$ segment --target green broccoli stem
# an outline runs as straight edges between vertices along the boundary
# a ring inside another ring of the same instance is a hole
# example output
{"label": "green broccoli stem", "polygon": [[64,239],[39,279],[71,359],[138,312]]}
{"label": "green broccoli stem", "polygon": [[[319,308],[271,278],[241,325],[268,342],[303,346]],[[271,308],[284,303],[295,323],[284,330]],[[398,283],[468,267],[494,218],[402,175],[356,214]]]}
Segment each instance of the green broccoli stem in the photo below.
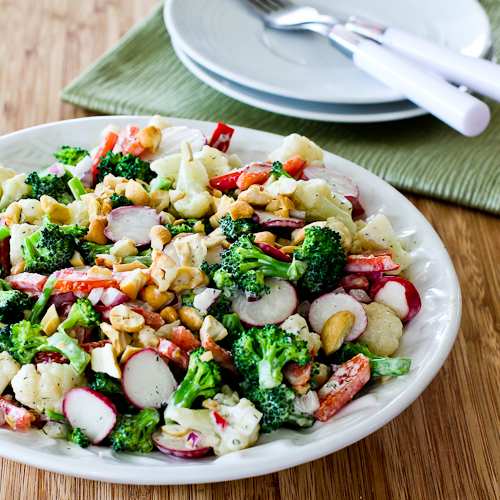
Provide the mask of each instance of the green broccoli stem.
{"label": "green broccoli stem", "polygon": [[240,267],[241,272],[246,272],[253,269],[258,269],[267,277],[275,277],[285,279],[289,279],[289,275],[290,263],[282,262],[267,255],[256,247],[250,248],[241,247],[236,249],[243,259],[255,259],[250,261],[242,263]]}
{"label": "green broccoli stem", "polygon": [[2,241],[8,237],[10,236],[11,232],[10,233],[10,228],[6,226],[2,226],[1,228],[0,226],[0,241]]}
{"label": "green broccoli stem", "polygon": [[86,191],[84,186],[80,179],[76,177],[72,177],[68,182],[68,186],[71,192],[75,199],[75,200],[79,200],[82,196],[86,194]]}
{"label": "green broccoli stem", "polygon": [[51,296],[57,281],[57,275],[51,275],[45,283],[42,293],[39,297],[34,305],[28,320],[32,323],[38,323],[42,317],[45,310],[47,304]]}
{"label": "green broccoli stem", "polygon": [[127,256],[123,258],[123,262],[126,263],[139,262],[149,267],[152,265],[152,259],[151,255],[138,255],[134,256]]}
{"label": "green broccoli stem", "polygon": [[81,348],[76,340],[71,337],[63,330],[62,330],[60,325],[57,331],[48,338],[48,346],[41,349],[52,352],[54,349],[64,355],[70,362],[70,364],[78,374],[82,374],[90,361],[90,355]]}

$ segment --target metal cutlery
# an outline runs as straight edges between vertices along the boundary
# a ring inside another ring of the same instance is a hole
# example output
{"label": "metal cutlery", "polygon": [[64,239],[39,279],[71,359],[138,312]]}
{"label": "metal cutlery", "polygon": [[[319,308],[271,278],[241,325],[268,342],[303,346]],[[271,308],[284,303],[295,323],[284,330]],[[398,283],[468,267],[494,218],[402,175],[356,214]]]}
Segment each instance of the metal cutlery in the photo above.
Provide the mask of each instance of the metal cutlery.
{"label": "metal cutlery", "polygon": [[[445,79],[414,61],[403,57],[378,43],[355,32],[353,18],[345,24],[330,16],[325,16],[312,7],[295,5],[288,0],[246,0],[267,26],[274,29],[293,31],[312,31],[328,38],[334,46],[350,57],[356,66],[388,86],[400,92],[413,102],[423,108],[463,134],[469,136],[479,135],[487,126],[490,119],[490,111],[485,103],[449,84]],[[375,25],[367,23],[366,27],[373,31]],[[362,26],[358,20],[356,26]]]}

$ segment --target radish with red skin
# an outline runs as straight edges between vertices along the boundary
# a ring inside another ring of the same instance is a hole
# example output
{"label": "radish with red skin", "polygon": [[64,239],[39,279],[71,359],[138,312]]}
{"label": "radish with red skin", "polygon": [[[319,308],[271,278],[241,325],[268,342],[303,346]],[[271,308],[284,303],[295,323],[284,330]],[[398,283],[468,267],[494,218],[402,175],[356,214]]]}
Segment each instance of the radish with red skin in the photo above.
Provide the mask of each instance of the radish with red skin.
{"label": "radish with red skin", "polygon": [[278,227],[286,228],[295,229],[303,227],[305,224],[305,220],[291,217],[285,218],[265,211],[259,210],[255,210],[255,214],[258,220],[257,221],[262,227],[267,228],[280,228]]}
{"label": "radish with red skin", "polygon": [[131,239],[139,246],[150,244],[150,231],[153,226],[160,224],[160,217],[154,209],[148,207],[131,205],[119,207],[111,211],[108,216],[108,224],[105,230],[105,236],[112,241],[116,242],[122,239]]}
{"label": "radish with red skin", "polygon": [[421,301],[419,293],[413,284],[407,279],[397,276],[384,276],[373,284],[370,291],[372,297],[374,301],[385,305],[394,311],[399,318],[404,322],[410,321],[421,309]]}
{"label": "radish with red skin", "polygon": [[[128,301],[129,297],[125,294],[119,290],[113,287],[108,287],[110,288],[103,289],[103,293],[101,294],[100,301],[104,306],[109,307],[113,307],[121,304]],[[89,299],[90,301],[90,294]]]}
{"label": "radish with red skin", "polygon": [[266,243],[258,242],[254,244],[259,248],[266,254],[278,260],[285,262],[291,262],[292,260],[291,256],[281,251],[281,250]]}
{"label": "radish with red skin", "polygon": [[167,403],[171,395],[175,390],[177,385],[174,377],[167,364],[157,351],[151,348],[147,348],[133,354],[126,362],[123,368],[122,383],[123,390],[128,400],[135,406],[139,408],[160,408]]}
{"label": "radish with red skin", "polygon": [[35,273],[23,272],[15,275],[7,276],[5,279],[14,289],[22,291],[28,294],[37,295],[42,291],[45,284],[48,278],[47,276]]}
{"label": "radish with red skin", "polygon": [[266,324],[278,324],[284,321],[295,312],[298,304],[297,294],[295,288],[287,281],[274,278],[265,280],[270,289],[268,293],[263,295],[260,299],[251,301],[247,299],[243,293],[239,294],[233,299],[232,306],[233,311],[237,313],[243,323],[252,326],[262,326]]}
{"label": "radish with red skin", "polygon": [[170,340],[166,339],[161,339],[159,344],[157,348],[158,352],[167,359],[177,365],[181,368],[185,370],[187,369],[189,361],[189,357],[187,353]]}
{"label": "radish with red skin", "polygon": [[70,425],[74,428],[80,428],[90,440],[92,444],[98,444],[108,436],[111,432],[116,423],[117,413],[116,409],[111,400],[102,394],[87,387],[80,387],[72,389],[66,393],[63,402],[63,412]]}
{"label": "radish with red skin", "polygon": [[353,273],[384,272],[394,271],[400,268],[400,265],[393,261],[390,251],[381,251],[369,252],[362,254],[352,254],[347,257],[347,262],[345,267],[345,271]]}
{"label": "radish with red skin", "polygon": [[194,439],[188,439],[189,435],[181,436],[173,436],[163,432],[156,432],[152,437],[154,443],[158,450],[166,454],[188,459],[193,458],[201,458],[211,453],[212,449],[199,443],[193,444]]}
{"label": "radish with red skin", "polygon": [[353,289],[357,289],[368,290],[370,286],[369,280],[366,276],[358,274],[349,274],[344,276],[341,280],[340,284],[347,292]]}
{"label": "radish with red skin", "polygon": [[205,288],[204,290],[196,294],[193,300],[193,306],[201,312],[206,313],[211,306],[216,302],[222,292],[220,290],[213,288]]}
{"label": "radish with red skin", "polygon": [[349,311],[354,315],[355,321],[350,333],[345,340],[352,341],[359,337],[365,331],[367,324],[367,316],[361,304],[354,298],[347,294],[331,292],[323,295],[316,299],[311,305],[309,312],[309,322],[313,330],[317,333],[321,333],[324,325],[331,316],[341,311]]}
{"label": "radish with red skin", "polygon": [[100,301],[104,291],[104,288],[100,287],[102,288],[95,288],[91,290],[87,297],[90,302],[94,306]]}

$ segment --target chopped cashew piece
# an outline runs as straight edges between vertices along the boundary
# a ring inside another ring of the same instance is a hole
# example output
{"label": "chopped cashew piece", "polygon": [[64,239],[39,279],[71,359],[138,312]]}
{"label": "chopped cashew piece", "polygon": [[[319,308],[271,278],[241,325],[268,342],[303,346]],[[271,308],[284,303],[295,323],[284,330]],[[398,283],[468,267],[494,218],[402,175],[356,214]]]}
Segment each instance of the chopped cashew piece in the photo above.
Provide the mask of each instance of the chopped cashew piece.
{"label": "chopped cashew piece", "polygon": [[134,180],[129,180],[126,186],[125,193],[126,198],[132,201],[134,205],[144,206],[149,204],[150,198],[148,193],[142,185],[138,182]]}
{"label": "chopped cashew piece", "polygon": [[273,196],[267,192],[264,186],[255,184],[243,191],[238,195],[238,199],[246,202],[251,205],[260,206],[265,206],[272,200]]}
{"label": "chopped cashew piece", "polygon": [[331,316],[325,323],[321,332],[322,347],[326,355],[332,354],[340,348],[344,340],[351,330],[355,321],[355,317],[353,313],[349,311],[339,311]]}
{"label": "chopped cashew piece", "polygon": [[170,231],[165,227],[161,225],[155,225],[150,229],[151,247],[157,250],[162,250],[164,246],[170,242],[172,238]]}
{"label": "chopped cashew piece", "polygon": [[245,201],[239,199],[239,200],[233,203],[230,208],[229,212],[233,220],[245,218],[251,218],[254,212],[254,211],[251,205]]}
{"label": "chopped cashew piece", "polygon": [[178,311],[179,318],[184,325],[189,329],[193,331],[198,331],[202,327],[203,320],[198,310],[193,307],[185,306],[181,306]]}
{"label": "chopped cashew piece", "polygon": [[171,284],[170,289],[176,293],[179,293],[186,290],[191,290],[197,287],[208,284],[208,281],[206,275],[200,269],[192,267],[183,266],[178,268],[175,278]]}
{"label": "chopped cashew piece", "polygon": [[52,335],[56,330],[60,323],[60,319],[54,304],[52,304],[47,310],[40,323],[43,331],[48,335]]}
{"label": "chopped cashew piece", "polygon": [[70,260],[70,264],[74,267],[81,267],[85,265],[85,264],[81,255],[79,252],[75,251],[71,259]]}
{"label": "chopped cashew piece", "polygon": [[91,367],[94,372],[98,372],[105,373],[114,378],[121,379],[121,370],[116,359],[115,353],[111,344],[107,344],[102,347],[92,349],[91,354]]}
{"label": "chopped cashew piece", "polygon": [[135,333],[140,331],[146,323],[143,316],[131,310],[128,306],[122,304],[112,308],[109,314],[110,318],[111,324],[115,329],[122,331]]}
{"label": "chopped cashew piece", "polygon": [[160,339],[156,334],[154,329],[148,326],[144,326],[135,336],[135,342],[140,346],[145,348],[150,347],[156,348],[158,346]]}
{"label": "chopped cashew piece", "polygon": [[120,356],[122,353],[131,342],[131,337],[127,333],[115,329],[108,323],[102,322],[100,326],[101,331],[111,340],[111,344],[116,355]]}
{"label": "chopped cashew piece", "polygon": [[202,325],[200,329],[200,338],[202,339],[210,337],[216,342],[220,341],[228,335],[227,329],[214,317],[208,314],[204,319]]}
{"label": "chopped cashew piece", "polygon": [[110,254],[115,256],[119,258],[130,256],[134,256],[138,254],[138,250],[137,249],[134,241],[130,239],[120,239],[114,243],[110,250]]}
{"label": "chopped cashew piece", "polygon": [[120,358],[120,364],[122,364],[126,362],[132,355],[142,350],[142,348],[140,347],[135,347],[128,345],[125,349],[123,353]]}
{"label": "chopped cashew piece", "polygon": [[53,198],[43,194],[40,198],[40,205],[42,210],[49,218],[52,222],[60,224],[69,224],[71,220],[71,213],[68,207],[58,202]]}
{"label": "chopped cashew piece", "polygon": [[142,289],[140,295],[141,299],[148,303],[154,310],[159,309],[165,306],[170,303],[174,300],[175,296],[172,292],[160,292],[156,285],[148,285]]}
{"label": "chopped cashew piece", "polygon": [[142,269],[136,269],[129,272],[128,276],[123,279],[120,283],[120,290],[130,297],[132,300],[136,299],[141,289],[144,287],[148,280],[149,276],[148,272]]}
{"label": "chopped cashew piece", "polygon": [[152,255],[151,278],[158,288],[159,292],[164,292],[168,290],[176,277],[178,268],[174,260],[161,252],[157,250],[153,250]]}
{"label": "chopped cashew piece", "polygon": [[90,220],[89,229],[87,234],[84,239],[91,242],[103,245],[107,243],[107,239],[104,233],[107,222],[107,218],[103,215],[94,217]]}
{"label": "chopped cashew piece", "polygon": [[149,150],[153,154],[158,148],[162,138],[162,133],[161,128],[155,125],[151,124],[140,130],[137,137],[139,142],[144,148]]}

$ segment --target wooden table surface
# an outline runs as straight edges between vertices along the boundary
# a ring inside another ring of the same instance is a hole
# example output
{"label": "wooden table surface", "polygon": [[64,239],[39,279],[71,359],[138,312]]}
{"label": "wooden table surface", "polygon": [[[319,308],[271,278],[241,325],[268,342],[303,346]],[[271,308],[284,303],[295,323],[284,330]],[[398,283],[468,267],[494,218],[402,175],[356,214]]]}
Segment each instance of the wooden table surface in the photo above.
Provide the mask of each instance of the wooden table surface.
{"label": "wooden table surface", "polygon": [[[500,269],[497,252],[500,247],[500,221],[492,216],[411,195],[412,200],[434,226],[447,246],[460,278],[464,298],[462,327],[451,355],[438,375],[421,397],[401,415],[376,433],[348,448],[317,461],[288,470],[259,478],[209,485],[171,487],[121,486],[76,479],[42,471],[7,460],[0,460],[0,499],[91,499],[146,498],[150,499],[267,498],[300,499],[306,498],[393,499],[499,499],[498,481],[499,459],[499,381]],[[0,17],[3,21],[0,48],[0,134],[41,123],[87,115],[84,111],[61,102],[58,94],[63,87],[116,42],[133,24],[146,15],[155,3],[151,0],[0,0]]]}

